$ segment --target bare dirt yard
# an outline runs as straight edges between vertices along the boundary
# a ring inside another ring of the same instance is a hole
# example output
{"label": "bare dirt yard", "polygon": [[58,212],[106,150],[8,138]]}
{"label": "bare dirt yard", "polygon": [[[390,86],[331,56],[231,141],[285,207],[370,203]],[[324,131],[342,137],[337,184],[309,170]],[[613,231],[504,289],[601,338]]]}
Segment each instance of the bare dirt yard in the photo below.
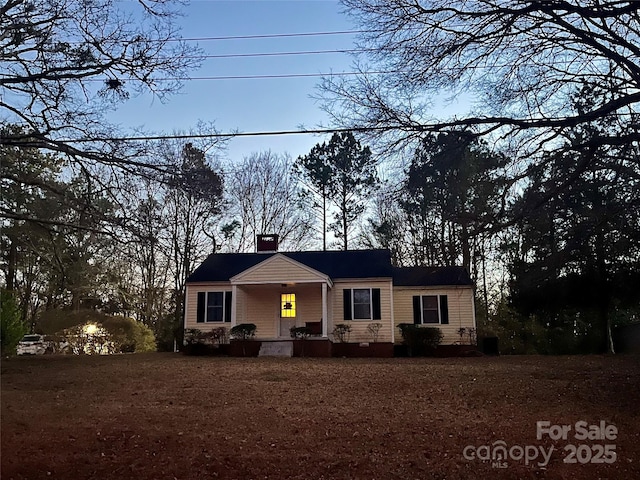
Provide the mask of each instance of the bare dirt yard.
{"label": "bare dirt yard", "polygon": [[105,357],[48,357],[4,359],[1,366],[1,479],[287,479],[456,479],[479,478],[548,479],[640,479],[640,356],[517,357],[432,359],[295,359],[187,357],[176,354],[140,354]]}

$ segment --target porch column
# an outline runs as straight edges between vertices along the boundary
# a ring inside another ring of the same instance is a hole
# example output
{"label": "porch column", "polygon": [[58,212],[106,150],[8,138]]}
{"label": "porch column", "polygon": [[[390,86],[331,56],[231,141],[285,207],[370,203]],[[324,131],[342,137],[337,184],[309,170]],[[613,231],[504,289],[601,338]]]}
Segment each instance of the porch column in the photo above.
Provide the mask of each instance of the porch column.
{"label": "porch column", "polygon": [[237,287],[236,285],[232,285],[232,294],[231,315],[231,328],[232,328],[237,325],[236,324],[237,301]]}
{"label": "porch column", "polygon": [[322,286],[322,337],[325,338],[328,336],[328,320],[327,315],[328,317],[327,298],[327,283],[323,281]]}

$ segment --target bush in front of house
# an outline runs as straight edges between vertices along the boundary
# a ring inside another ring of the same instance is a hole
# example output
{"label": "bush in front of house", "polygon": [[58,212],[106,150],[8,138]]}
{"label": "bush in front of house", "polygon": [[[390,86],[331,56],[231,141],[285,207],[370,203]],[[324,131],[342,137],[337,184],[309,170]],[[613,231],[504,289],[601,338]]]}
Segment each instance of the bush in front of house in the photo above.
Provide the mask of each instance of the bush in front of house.
{"label": "bush in front of house", "polygon": [[373,344],[374,343],[378,342],[379,333],[383,325],[379,322],[373,322],[375,323],[370,323],[367,327],[367,331],[370,336],[371,336]]}
{"label": "bush in front of house", "polygon": [[347,343],[350,337],[351,327],[350,325],[341,323],[343,324],[336,324],[332,332],[334,339],[340,343]]}
{"label": "bush in front of house", "polygon": [[290,328],[290,332],[291,338],[298,340],[304,340],[310,336],[311,332],[310,328],[309,328],[305,326],[300,326],[302,327],[294,327]]}
{"label": "bush in front of house", "polygon": [[409,356],[414,356],[433,355],[437,347],[442,341],[443,335],[440,329],[436,327],[425,327],[413,324],[403,323],[398,325],[403,339],[403,343],[407,346]]}
{"label": "bush in front of house", "polygon": [[232,328],[230,334],[231,334],[231,338],[241,340],[250,340],[254,338],[257,327],[255,324],[249,323],[245,323],[243,324],[239,324],[233,327]]}
{"label": "bush in front of house", "polygon": [[218,355],[228,353],[226,349],[222,348],[221,345],[228,343],[228,337],[229,333],[227,328],[223,327],[219,327],[208,331],[204,331],[197,329],[184,329],[184,343],[181,352],[187,355]]}

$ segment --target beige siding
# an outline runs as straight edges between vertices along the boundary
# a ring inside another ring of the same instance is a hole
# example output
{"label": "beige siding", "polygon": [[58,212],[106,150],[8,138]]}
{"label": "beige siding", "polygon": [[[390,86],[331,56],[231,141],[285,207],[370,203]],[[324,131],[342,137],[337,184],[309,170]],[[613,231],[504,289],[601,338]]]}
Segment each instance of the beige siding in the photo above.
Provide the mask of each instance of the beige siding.
{"label": "beige siding", "polygon": [[[331,291],[332,299],[331,321],[328,329],[329,337],[333,340],[331,333],[335,325],[343,323],[351,325],[350,342],[372,342],[371,334],[367,331],[367,327],[372,323],[378,322],[383,324],[378,336],[378,342],[392,342],[392,336],[391,285],[391,280],[364,280],[358,281],[336,281],[334,287]],[[381,292],[381,319],[368,321],[366,320],[344,320],[344,308],[343,293],[344,289],[353,289],[356,288],[379,288]]]}
{"label": "beige siding", "polygon": [[186,329],[198,329],[202,331],[209,331],[222,326],[230,329],[230,323],[226,322],[217,322],[197,323],[197,292],[222,292],[231,291],[233,287],[228,283],[209,283],[200,285],[194,284],[189,284],[186,288],[185,322],[184,327]]}
{"label": "beige siding", "polygon": [[317,273],[305,267],[300,265],[285,257],[271,257],[262,263],[235,277],[240,283],[283,283],[306,282],[316,282],[321,281],[323,277]]}
{"label": "beige siding", "polygon": [[[396,326],[402,323],[413,323],[413,295],[448,295],[449,325],[429,325],[439,327],[444,335],[442,344],[451,344],[460,340],[458,329],[463,328],[475,328],[473,297],[472,287],[394,287],[394,322]],[[396,343],[400,343],[402,339],[399,329],[395,328]]]}

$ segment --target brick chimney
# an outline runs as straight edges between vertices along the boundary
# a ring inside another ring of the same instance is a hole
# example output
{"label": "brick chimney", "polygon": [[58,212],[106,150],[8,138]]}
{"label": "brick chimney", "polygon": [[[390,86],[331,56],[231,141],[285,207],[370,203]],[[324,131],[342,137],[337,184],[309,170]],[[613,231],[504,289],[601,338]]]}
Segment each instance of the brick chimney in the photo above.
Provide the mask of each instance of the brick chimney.
{"label": "brick chimney", "polygon": [[258,234],[257,237],[257,242],[256,244],[258,253],[272,253],[278,251],[278,234]]}

